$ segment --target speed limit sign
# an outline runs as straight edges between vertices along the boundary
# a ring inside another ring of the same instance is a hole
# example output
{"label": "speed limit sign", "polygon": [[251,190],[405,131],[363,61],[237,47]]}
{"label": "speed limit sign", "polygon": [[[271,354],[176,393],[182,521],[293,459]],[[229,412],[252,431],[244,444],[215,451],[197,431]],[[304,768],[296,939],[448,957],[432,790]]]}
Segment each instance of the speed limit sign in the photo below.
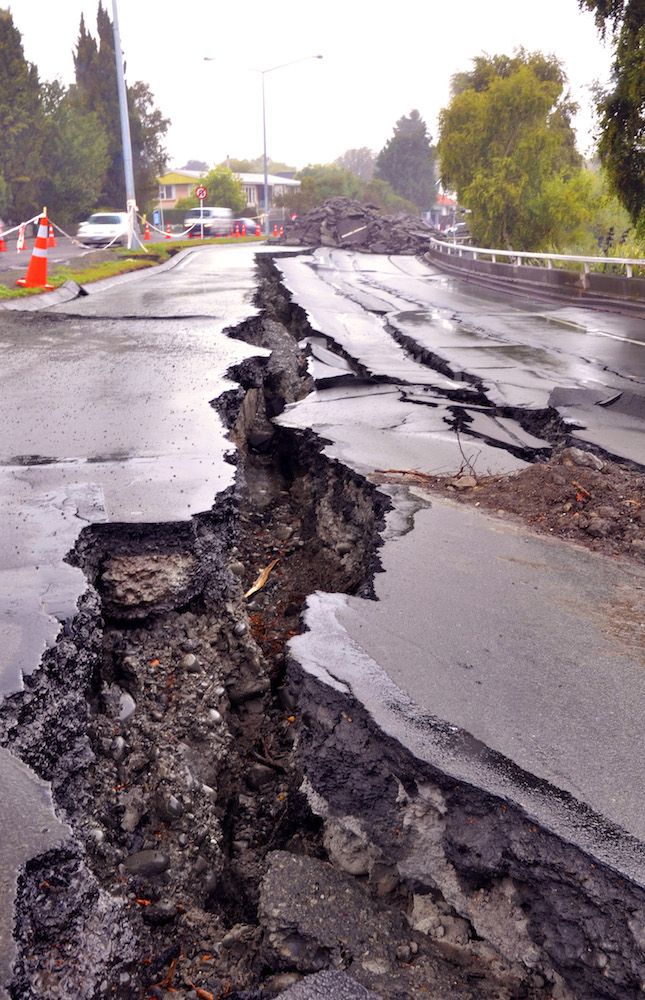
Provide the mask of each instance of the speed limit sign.
{"label": "speed limit sign", "polygon": [[205,199],[207,195],[207,189],[202,185],[200,185],[195,188],[195,193],[196,197],[201,201]]}

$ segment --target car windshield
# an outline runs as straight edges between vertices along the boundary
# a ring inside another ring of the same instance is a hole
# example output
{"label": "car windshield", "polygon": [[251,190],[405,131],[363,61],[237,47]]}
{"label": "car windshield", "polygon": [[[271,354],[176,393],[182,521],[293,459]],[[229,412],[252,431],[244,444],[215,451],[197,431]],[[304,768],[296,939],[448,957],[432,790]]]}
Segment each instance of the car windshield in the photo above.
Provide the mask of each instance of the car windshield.
{"label": "car windshield", "polygon": [[120,216],[115,214],[114,215],[106,214],[94,214],[87,220],[89,225],[117,225],[121,224],[122,220]]}

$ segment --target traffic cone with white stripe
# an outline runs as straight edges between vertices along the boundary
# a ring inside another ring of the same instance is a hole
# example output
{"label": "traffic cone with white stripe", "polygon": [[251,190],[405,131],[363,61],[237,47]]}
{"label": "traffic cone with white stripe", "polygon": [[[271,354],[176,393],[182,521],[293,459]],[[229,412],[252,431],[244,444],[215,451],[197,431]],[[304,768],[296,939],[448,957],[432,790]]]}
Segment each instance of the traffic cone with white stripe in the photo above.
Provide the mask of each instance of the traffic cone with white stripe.
{"label": "traffic cone with white stripe", "polygon": [[165,237],[168,241],[172,238],[171,233],[171,228],[170,223],[166,225],[165,233]]}
{"label": "traffic cone with white stripe", "polygon": [[52,224],[49,222],[48,231],[48,248],[54,248],[58,245],[55,237],[55,232]]}
{"label": "traffic cone with white stripe", "polygon": [[32,254],[25,278],[16,280],[17,285],[23,287],[39,287],[45,290],[51,290],[55,287],[47,282],[47,261],[48,231],[49,225],[45,208],[39,222],[38,230]]}
{"label": "traffic cone with white stripe", "polygon": [[0,252],[7,252],[7,247],[4,238],[2,230],[0,228]]}
{"label": "traffic cone with white stripe", "polygon": [[150,226],[148,222],[146,220],[145,224],[144,235],[144,241],[150,241],[151,239],[151,235]]}

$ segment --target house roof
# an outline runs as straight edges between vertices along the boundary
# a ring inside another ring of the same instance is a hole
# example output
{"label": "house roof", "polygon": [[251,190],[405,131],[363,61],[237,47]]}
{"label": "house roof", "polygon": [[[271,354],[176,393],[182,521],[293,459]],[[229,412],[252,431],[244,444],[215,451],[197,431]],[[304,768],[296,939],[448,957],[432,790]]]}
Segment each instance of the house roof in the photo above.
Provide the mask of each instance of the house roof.
{"label": "house roof", "polygon": [[158,184],[171,184],[190,183],[204,176],[204,172],[183,170],[172,170],[158,177]]}
{"label": "house roof", "polygon": [[[300,181],[272,174],[267,175],[268,184],[271,186],[300,187]],[[263,185],[264,181],[264,177],[263,173],[235,173],[243,184],[258,184]]]}
{"label": "house roof", "polygon": [[[188,183],[192,183],[205,177],[206,172],[186,170],[172,170],[158,177],[158,183],[164,185]],[[271,187],[278,186],[297,188],[301,186],[299,181],[277,175],[268,174],[268,183]],[[264,185],[264,173],[234,173],[244,185]]]}

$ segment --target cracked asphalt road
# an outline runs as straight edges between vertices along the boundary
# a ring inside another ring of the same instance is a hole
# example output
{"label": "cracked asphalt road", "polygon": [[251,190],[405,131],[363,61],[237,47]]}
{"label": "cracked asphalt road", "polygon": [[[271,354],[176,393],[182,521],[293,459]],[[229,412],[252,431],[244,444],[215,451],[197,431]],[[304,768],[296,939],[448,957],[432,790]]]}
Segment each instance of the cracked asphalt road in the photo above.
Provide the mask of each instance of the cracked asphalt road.
{"label": "cracked asphalt road", "polygon": [[[72,609],[85,584],[81,573],[63,562],[83,524],[101,520],[144,523],[189,519],[233,480],[224,458],[229,445],[209,401],[229,386],[225,370],[255,352],[222,332],[252,314],[254,247],[221,247],[189,254],[168,272],[147,273],[38,314],[0,313],[4,412],[0,475],[4,516],[0,530],[0,637],[4,651],[0,681],[4,694],[17,689]],[[642,883],[642,798],[630,776],[640,768],[639,728],[645,693],[635,667],[643,634],[635,630],[629,644],[601,632],[617,585],[616,564],[572,554],[569,567],[549,566],[548,546],[506,535],[479,522],[473,539],[463,527],[473,512],[448,513],[437,504],[418,513],[414,529],[402,541],[395,530],[382,553],[387,573],[369,610],[360,602],[334,604],[337,668],[329,657],[329,621],[312,598],[308,633],[293,643],[306,668],[337,676],[381,720],[382,694],[395,690],[404,716],[414,706],[513,762],[528,775],[570,795],[602,820],[596,832],[559,824],[557,796],[539,808],[514,779],[502,791],[559,829]],[[389,466],[455,474],[464,465],[464,449],[481,472],[512,471],[552,446],[533,417],[552,407],[575,439],[637,464],[645,465],[645,333],[641,321],[569,307],[535,305],[474,289],[411,258],[367,257],[325,250],[275,261],[290,295],[308,321],[315,392],[287,409],[279,424],[313,430],[325,441],[325,452],[364,474]],[[549,586],[560,571],[566,579],[585,574],[584,607],[594,613],[593,629],[575,607],[563,611],[554,599],[517,601],[518,591]],[[511,566],[499,555],[505,544],[547,567],[544,573]],[[385,681],[367,685],[348,650],[358,648]],[[466,558],[483,540],[497,574],[489,574],[486,560],[465,567]],[[470,414],[471,434],[455,435],[455,407]],[[634,568],[619,583],[642,594],[644,575]],[[484,606],[470,619],[474,594],[490,599],[494,589],[496,615]],[[404,723],[393,732],[412,749],[413,743]],[[603,821],[616,838],[602,851]],[[604,748],[595,770],[589,767],[598,744]],[[510,613],[514,622],[508,635],[499,622]],[[401,656],[405,638],[415,655]],[[537,735],[529,732],[531,717],[539,723]],[[476,766],[471,778],[485,780]]]}

